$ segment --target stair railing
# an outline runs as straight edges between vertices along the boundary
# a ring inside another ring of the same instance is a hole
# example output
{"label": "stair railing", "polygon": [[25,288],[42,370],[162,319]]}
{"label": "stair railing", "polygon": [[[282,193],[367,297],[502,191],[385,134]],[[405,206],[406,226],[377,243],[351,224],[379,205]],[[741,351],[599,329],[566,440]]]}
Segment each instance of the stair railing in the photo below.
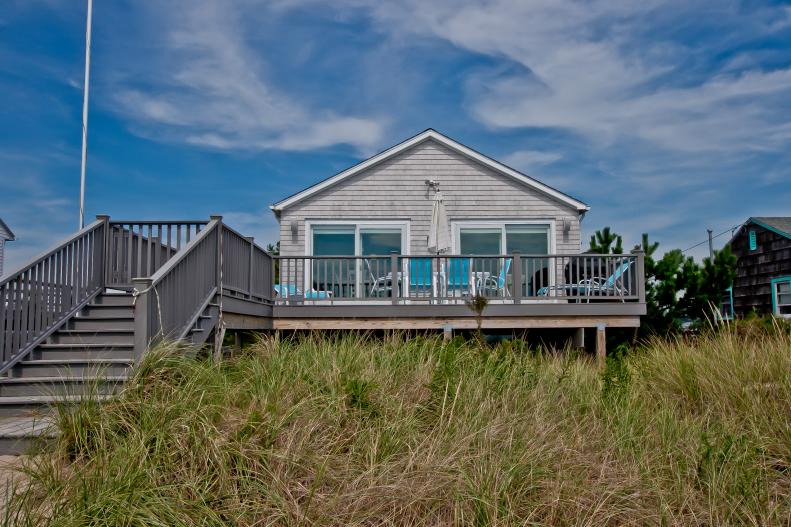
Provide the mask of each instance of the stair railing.
{"label": "stair railing", "polygon": [[210,222],[177,253],[171,258],[150,277],[139,277],[133,278],[135,301],[135,353],[138,359],[142,357],[148,347],[155,341],[165,338],[179,339],[194,321],[197,313],[218,290],[219,280],[219,261],[222,220],[221,216],[212,216]]}
{"label": "stair railing", "polygon": [[16,272],[0,280],[0,373],[4,372],[23,359],[38,345],[58,329],[71,317],[81,309],[104,288],[104,260],[108,217],[97,215],[97,220],[64,241],[51,250],[29,262]]}

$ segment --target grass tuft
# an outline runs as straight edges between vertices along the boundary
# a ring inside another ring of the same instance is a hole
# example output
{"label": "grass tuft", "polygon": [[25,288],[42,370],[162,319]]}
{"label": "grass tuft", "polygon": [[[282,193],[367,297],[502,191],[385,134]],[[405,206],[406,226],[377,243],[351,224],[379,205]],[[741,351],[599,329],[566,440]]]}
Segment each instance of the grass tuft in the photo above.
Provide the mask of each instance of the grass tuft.
{"label": "grass tuft", "polygon": [[4,515],[8,525],[573,525],[785,525],[791,523],[791,338],[786,331],[728,329],[692,340],[654,340],[642,349],[615,351],[600,372],[588,357],[569,353],[537,353],[518,340],[497,345],[422,337],[316,334],[290,339],[264,338],[243,353],[220,363],[184,356],[189,350],[171,343],[151,351],[119,397],[103,403],[90,396],[75,405],[58,407],[59,437],[48,452],[25,461],[26,484],[17,487]]}

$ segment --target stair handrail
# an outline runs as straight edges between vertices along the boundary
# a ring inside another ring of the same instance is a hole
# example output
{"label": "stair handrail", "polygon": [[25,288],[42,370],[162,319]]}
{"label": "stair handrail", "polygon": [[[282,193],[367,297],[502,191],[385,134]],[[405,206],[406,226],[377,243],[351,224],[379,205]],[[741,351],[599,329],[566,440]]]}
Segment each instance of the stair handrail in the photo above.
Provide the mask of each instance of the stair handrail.
{"label": "stair handrail", "polygon": [[70,318],[92,300],[104,288],[105,245],[109,217],[97,215],[97,220],[30,261],[0,280],[0,373],[5,372],[27,356],[32,350],[57,330]]}
{"label": "stair handrail", "polygon": [[180,251],[149,277],[133,278],[135,301],[135,337],[134,346],[137,359],[141,358],[152,342],[160,338],[177,338],[191,321],[195,311],[219,285],[219,245],[222,221],[221,216],[212,216],[210,222]]}

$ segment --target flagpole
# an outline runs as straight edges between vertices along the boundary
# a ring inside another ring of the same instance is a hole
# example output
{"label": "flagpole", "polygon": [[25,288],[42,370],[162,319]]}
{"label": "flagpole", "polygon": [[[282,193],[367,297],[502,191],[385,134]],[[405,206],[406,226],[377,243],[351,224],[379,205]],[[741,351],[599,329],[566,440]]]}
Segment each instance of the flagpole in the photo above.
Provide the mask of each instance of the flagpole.
{"label": "flagpole", "polygon": [[92,0],[87,0],[86,44],[85,59],[84,93],[83,102],[82,135],[81,174],[80,184],[79,223],[80,228],[84,228],[86,170],[87,152],[87,137],[88,115],[90,65],[91,36],[92,16]]}

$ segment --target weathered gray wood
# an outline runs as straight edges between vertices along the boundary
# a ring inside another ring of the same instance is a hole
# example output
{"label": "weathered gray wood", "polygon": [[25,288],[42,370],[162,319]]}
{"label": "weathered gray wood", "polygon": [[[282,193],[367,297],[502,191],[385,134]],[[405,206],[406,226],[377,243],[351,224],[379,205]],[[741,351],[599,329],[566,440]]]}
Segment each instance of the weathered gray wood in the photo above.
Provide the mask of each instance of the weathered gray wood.
{"label": "weathered gray wood", "polygon": [[[768,228],[752,219],[741,227],[729,244],[732,251],[738,258],[736,272],[732,288],[734,313],[738,316],[745,316],[754,310],[760,313],[768,314],[772,312],[772,300],[771,279],[791,275],[791,232],[785,233],[776,227]],[[791,226],[791,218],[755,218],[755,220],[774,221],[784,228],[786,224]],[[749,248],[749,231],[755,231],[757,245],[755,251]]]}
{"label": "weathered gray wood", "polygon": [[[428,255],[427,244],[433,201],[433,193],[427,193],[426,178],[439,181],[451,222],[461,220],[511,219],[516,220],[556,220],[554,236],[556,244],[554,252],[561,254],[580,253],[580,232],[578,211],[535,190],[527,187],[434,141],[427,141],[383,163],[325,190],[318,194],[283,210],[280,219],[280,254],[286,256],[305,255],[305,220],[408,220],[410,233],[410,254],[415,255]],[[563,230],[562,217],[571,224],[568,233]],[[298,224],[296,236],[292,236],[291,227],[292,221]]]}

